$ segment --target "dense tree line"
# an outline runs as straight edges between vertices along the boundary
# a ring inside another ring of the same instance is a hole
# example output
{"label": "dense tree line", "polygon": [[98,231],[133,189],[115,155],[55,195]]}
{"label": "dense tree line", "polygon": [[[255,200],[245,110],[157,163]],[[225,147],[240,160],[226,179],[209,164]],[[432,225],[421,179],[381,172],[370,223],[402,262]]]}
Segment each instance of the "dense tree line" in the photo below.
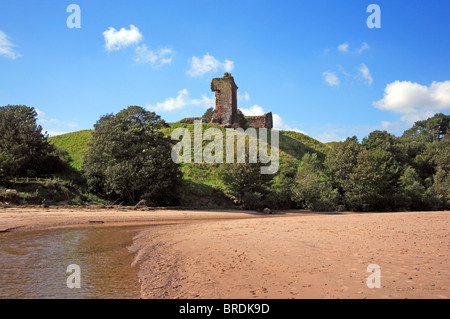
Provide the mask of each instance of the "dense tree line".
{"label": "dense tree line", "polygon": [[[381,211],[450,209],[450,115],[437,114],[431,118],[417,122],[401,136],[397,137],[385,131],[374,131],[360,142],[354,137],[333,145],[324,158],[313,153],[306,153],[300,161],[285,156],[280,162],[280,169],[276,175],[263,175],[260,171],[261,164],[220,164],[219,176],[224,186],[223,191],[239,205],[247,209],[260,209],[267,207],[275,209],[304,208],[320,211]],[[179,203],[180,188],[183,182],[179,165],[174,163],[171,158],[172,141],[160,131],[168,125],[159,116],[138,106],[131,106],[115,114],[108,114],[97,120],[88,152],[85,155],[82,175],[65,175],[72,179],[76,178],[91,193],[113,201],[131,204],[144,200],[147,205],[174,205]],[[14,177],[36,177],[56,175],[71,171],[68,154],[48,143],[48,136],[37,123],[37,114],[34,108],[21,105],[8,105],[0,108],[0,184],[6,184]]]}
{"label": "dense tree line", "polygon": [[297,204],[303,207],[318,210],[386,211],[399,210],[419,210],[448,209],[450,205],[450,159],[449,116],[438,114],[427,120],[418,122],[400,137],[396,137],[385,131],[374,131],[360,143],[354,137],[336,145],[329,151],[324,162],[320,163],[314,155],[305,155],[296,177],[294,189],[294,198]]}
{"label": "dense tree line", "polygon": [[450,209],[450,143],[449,130],[450,116],[437,113],[434,117],[417,122],[399,138],[385,131],[374,131],[360,143],[355,136],[343,142],[336,143],[326,155],[325,160],[321,161],[315,153],[306,153],[299,164],[294,163],[284,163],[276,176],[263,179],[258,176],[257,164],[228,164],[222,171],[222,179],[229,193],[245,208],[259,209],[263,207],[284,208],[305,208],[317,211],[385,211]]}

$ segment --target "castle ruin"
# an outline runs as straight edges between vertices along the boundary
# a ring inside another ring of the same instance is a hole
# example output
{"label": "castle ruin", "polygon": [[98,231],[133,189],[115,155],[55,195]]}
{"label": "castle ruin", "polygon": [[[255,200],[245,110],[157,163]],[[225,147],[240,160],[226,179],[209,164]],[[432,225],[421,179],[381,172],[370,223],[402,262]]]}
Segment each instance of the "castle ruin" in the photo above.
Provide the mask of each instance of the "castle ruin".
{"label": "castle ruin", "polygon": [[[216,102],[216,106],[211,122],[222,125],[226,127],[230,127],[237,122],[237,90],[238,88],[231,74],[225,73],[223,78],[214,78],[211,83],[211,90],[215,92]],[[273,122],[272,113],[268,113],[261,116],[256,116],[246,117],[248,125],[257,128],[266,128],[273,129]]]}

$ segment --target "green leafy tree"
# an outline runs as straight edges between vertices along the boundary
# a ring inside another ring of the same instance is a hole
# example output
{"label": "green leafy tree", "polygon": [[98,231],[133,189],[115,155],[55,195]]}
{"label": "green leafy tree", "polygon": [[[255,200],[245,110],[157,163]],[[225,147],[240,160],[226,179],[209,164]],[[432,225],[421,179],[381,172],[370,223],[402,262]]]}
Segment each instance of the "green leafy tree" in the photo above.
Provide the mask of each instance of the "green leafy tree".
{"label": "green leafy tree", "polygon": [[329,151],[324,162],[325,173],[331,185],[338,190],[342,195],[344,192],[344,186],[348,180],[357,163],[357,159],[358,155],[363,148],[358,142],[357,137],[352,137],[343,142],[336,145]]}
{"label": "green leafy tree", "polygon": [[63,157],[56,148],[48,143],[46,134],[42,132],[42,127],[37,124],[37,113],[34,108],[22,105],[8,105],[0,108],[0,153],[2,157],[3,166],[7,165],[8,176],[38,176],[44,174],[49,174],[57,172],[65,167],[67,163],[64,161]]}
{"label": "green leafy tree", "polygon": [[387,151],[391,151],[393,147],[396,142],[396,137],[386,131],[381,131],[377,130],[372,132],[371,132],[367,138],[364,138],[361,144],[366,148],[369,149],[377,149],[375,148],[383,149]]}
{"label": "green leafy tree", "polygon": [[102,117],[95,125],[90,146],[85,156],[83,166],[89,189],[94,192],[106,195],[112,198],[118,198],[127,202],[134,204],[141,200],[145,200],[148,205],[169,205],[177,203],[178,195],[178,190],[181,184],[179,165],[174,163],[171,158],[172,141],[164,136],[160,129],[166,126],[165,122],[157,115],[138,106],[131,106],[115,114],[109,114]]}
{"label": "green leafy tree", "polygon": [[341,209],[339,205],[340,199],[340,195],[337,189],[333,189],[332,186],[327,183],[323,177],[323,167],[316,154],[310,154],[308,153],[303,156],[302,161],[299,167],[293,189],[293,200],[301,207],[307,208],[316,211],[332,211]]}
{"label": "green leafy tree", "polygon": [[392,210],[398,206],[398,191],[397,187],[399,167],[390,153],[381,149],[368,150],[363,148],[357,157],[357,163],[344,185],[345,195],[345,200],[349,209],[356,211],[375,211]]}
{"label": "green leafy tree", "polygon": [[220,169],[219,175],[226,188],[226,192],[234,198],[237,202],[241,204],[247,209],[258,209],[265,205],[266,196],[269,194],[269,189],[274,175],[265,174],[261,174],[261,163],[244,163],[246,164],[237,163],[233,164],[223,164]]}
{"label": "green leafy tree", "polygon": [[274,209],[287,209],[291,208],[296,207],[296,205],[292,198],[293,198],[293,184],[295,183],[299,160],[292,157],[286,157],[288,156],[280,158],[280,164],[279,169],[277,173],[274,177],[270,186],[270,191],[267,197],[267,206]]}
{"label": "green leafy tree", "polygon": [[399,185],[405,197],[406,202],[404,208],[410,210],[418,210],[429,209],[433,207],[430,204],[432,200],[429,196],[426,187],[422,183],[421,179],[419,175],[412,166],[408,166],[402,175],[399,180]]}
{"label": "green leafy tree", "polygon": [[424,156],[433,166],[435,171],[432,177],[433,184],[429,188],[430,195],[436,197],[440,202],[439,208],[446,209],[450,208],[450,139],[447,135],[445,139],[438,143],[430,144],[425,152]]}
{"label": "green leafy tree", "polygon": [[0,183],[4,183],[5,182],[12,177],[13,173],[13,169],[15,165],[14,162],[14,158],[9,154],[4,152],[0,152]]}
{"label": "green leafy tree", "polygon": [[441,113],[437,113],[432,117],[422,121],[417,121],[412,128],[404,132],[403,137],[418,137],[422,136],[432,142],[437,141],[441,141],[448,133],[450,129],[450,115],[445,115]]}
{"label": "green leafy tree", "polygon": [[429,192],[431,196],[438,199],[437,208],[442,209],[446,209],[446,210],[450,209],[450,175],[449,171],[446,171],[442,169],[438,169],[436,173],[433,177],[433,185],[430,187]]}

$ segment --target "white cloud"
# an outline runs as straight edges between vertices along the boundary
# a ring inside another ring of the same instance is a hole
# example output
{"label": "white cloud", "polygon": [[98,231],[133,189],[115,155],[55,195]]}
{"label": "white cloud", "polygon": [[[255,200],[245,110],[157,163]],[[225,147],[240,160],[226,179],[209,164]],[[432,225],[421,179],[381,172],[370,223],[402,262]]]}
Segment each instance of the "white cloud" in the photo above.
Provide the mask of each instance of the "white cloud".
{"label": "white cloud", "polygon": [[225,60],[224,62],[221,62],[214,57],[207,53],[201,58],[193,56],[190,61],[190,69],[186,73],[191,76],[194,77],[198,76],[202,76],[206,73],[211,72],[216,72],[220,68],[227,72],[231,72],[234,68],[234,62],[229,60]]}
{"label": "white cloud", "polygon": [[[340,52],[349,53],[350,53],[350,47],[347,41],[346,43],[339,44],[337,48]],[[365,42],[363,42],[361,46],[358,50],[352,51],[352,53],[362,54],[362,53],[370,48],[369,44]]]}
{"label": "white cloud", "polygon": [[396,133],[400,133],[406,129],[405,124],[398,121],[395,122],[383,121],[380,123],[382,129],[388,131]]}
{"label": "white cloud", "polygon": [[34,108],[37,114],[38,118],[41,117],[45,117],[45,112],[42,111],[36,108]]}
{"label": "white cloud", "polygon": [[336,133],[322,132],[313,138],[323,143],[336,142],[340,142],[345,140],[346,138],[347,137],[340,136]]}
{"label": "white cloud", "polygon": [[381,127],[384,129],[389,129],[393,124],[392,122],[386,121],[382,121],[381,123]]}
{"label": "white cloud", "polygon": [[121,28],[118,32],[115,28],[111,27],[107,30],[103,32],[105,43],[105,47],[107,51],[119,50],[124,47],[137,44],[143,39],[143,35],[136,26],[130,25],[130,29]]}
{"label": "white cloud", "polygon": [[250,99],[250,97],[247,91],[246,91],[242,94],[241,95],[238,91],[237,95],[237,99],[240,101],[249,101]]}
{"label": "white cloud", "polygon": [[4,32],[0,30],[0,56],[2,56],[11,59],[15,59],[22,56],[22,55],[16,52],[15,53],[14,47],[16,47],[16,45],[12,44],[10,41],[8,36]]}
{"label": "white cloud", "polygon": [[247,109],[245,108],[240,108],[240,109],[246,117],[247,116],[260,116],[265,114],[265,113],[262,107],[258,105],[253,105],[252,107]]}
{"label": "white cloud", "polygon": [[234,68],[234,62],[229,60],[225,60],[223,64],[222,65],[223,68],[225,72],[231,72]]}
{"label": "white cloud", "polygon": [[340,81],[337,75],[334,73],[330,71],[327,71],[322,73],[323,76],[325,81],[331,86],[336,86],[340,84]]}
{"label": "white cloud", "polygon": [[38,121],[44,125],[53,125],[64,126],[72,128],[75,128],[79,126],[78,124],[71,122],[60,121],[60,120],[53,118],[49,119],[45,119],[42,113],[38,113],[38,117],[40,115],[42,118]]}
{"label": "white cloud", "polygon": [[338,64],[337,67],[340,73],[341,72],[344,76],[345,74],[345,77],[350,77],[351,75],[350,73],[346,72],[345,68],[342,65]]}
{"label": "white cloud", "polygon": [[362,46],[360,48],[357,52],[357,53],[361,54],[365,51],[371,48],[370,47],[366,42],[363,42]]}
{"label": "white cloud", "polygon": [[373,103],[374,106],[382,110],[387,110],[395,113],[402,114],[401,120],[411,125],[416,121],[425,119],[432,116],[437,112],[445,110],[450,110],[450,81],[438,82],[434,82],[429,86],[419,84],[408,81],[396,81],[385,86],[384,98]]}
{"label": "white cloud", "polygon": [[[277,114],[272,114],[273,118],[273,128],[277,130],[292,131],[301,133],[306,135],[306,133],[296,128],[292,128],[284,122],[284,120]],[[240,109],[246,117],[247,116],[261,116],[265,114],[264,110],[261,106],[257,105],[253,105],[251,108],[245,109]]]}
{"label": "white cloud", "polygon": [[76,128],[80,126],[76,123],[63,121],[53,118],[47,119],[45,112],[35,108],[35,110],[38,116],[37,122],[43,127],[43,131],[47,133],[49,136],[53,136],[65,134],[71,132]]}
{"label": "white cloud", "polygon": [[291,127],[287,124],[284,121],[278,114],[273,114],[273,128],[276,129],[280,130],[291,131],[301,133],[307,135],[309,135],[308,134],[301,130],[297,128],[293,128]]}
{"label": "white cloud", "polygon": [[49,137],[58,136],[58,135],[62,135],[72,132],[70,131],[66,131],[58,129],[54,130],[42,130],[47,133]]}
{"label": "white cloud", "polygon": [[364,78],[367,84],[371,85],[373,83],[373,79],[370,72],[369,68],[363,63],[360,67],[359,70],[360,75]]}
{"label": "white cloud", "polygon": [[171,64],[174,54],[173,50],[169,48],[165,48],[155,51],[151,50],[144,44],[137,47],[136,50],[135,62],[142,63],[148,63],[154,67],[158,67],[167,64]]}
{"label": "white cloud", "polygon": [[346,41],[346,43],[343,43],[338,46],[338,50],[342,52],[349,52],[349,45]]}
{"label": "white cloud", "polygon": [[154,105],[147,105],[147,108],[153,111],[168,111],[168,112],[181,109],[190,106],[200,106],[206,109],[215,106],[215,97],[208,97],[207,95],[203,94],[200,99],[193,99],[191,98],[187,89],[179,90],[177,97],[171,97],[162,102],[158,102]]}

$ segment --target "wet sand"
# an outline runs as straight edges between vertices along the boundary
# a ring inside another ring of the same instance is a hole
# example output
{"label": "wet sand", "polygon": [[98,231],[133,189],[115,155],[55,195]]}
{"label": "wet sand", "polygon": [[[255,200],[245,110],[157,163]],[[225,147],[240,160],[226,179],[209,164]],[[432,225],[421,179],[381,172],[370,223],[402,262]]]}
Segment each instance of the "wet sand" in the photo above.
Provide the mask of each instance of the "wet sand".
{"label": "wet sand", "polygon": [[24,230],[55,228],[81,226],[112,226],[145,225],[173,224],[200,221],[230,219],[257,218],[262,216],[255,212],[248,212],[237,210],[228,210],[224,211],[216,210],[157,210],[135,209],[124,207],[107,208],[91,207],[58,207],[54,206],[49,208],[33,207],[26,206],[22,207],[3,207],[0,207],[0,232]]}
{"label": "wet sand", "polygon": [[[130,250],[134,254],[133,268],[139,267],[142,298],[283,298],[450,298],[450,259],[449,212],[376,213],[356,214],[318,214],[298,212],[268,216],[250,212],[234,211],[207,211],[165,210],[147,211],[67,208],[63,209],[9,208],[0,210],[0,230],[16,229],[12,231],[80,226],[91,227],[134,225],[158,225],[154,227],[147,227],[134,237]],[[381,288],[368,289],[366,282],[368,276],[367,267],[371,264],[379,265],[381,272]]]}

